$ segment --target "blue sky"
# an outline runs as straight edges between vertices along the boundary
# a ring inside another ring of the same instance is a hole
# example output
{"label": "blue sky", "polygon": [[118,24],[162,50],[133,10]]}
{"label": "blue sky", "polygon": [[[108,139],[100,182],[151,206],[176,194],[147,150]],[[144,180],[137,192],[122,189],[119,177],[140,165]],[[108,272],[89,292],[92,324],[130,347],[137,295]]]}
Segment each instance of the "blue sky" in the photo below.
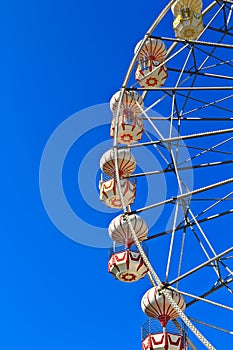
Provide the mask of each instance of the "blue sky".
{"label": "blue sky", "polygon": [[[114,92],[120,88],[135,46],[167,1],[126,1],[120,0],[116,3],[91,1],[87,2],[43,0],[38,3],[25,0],[20,2],[12,1],[2,4],[0,25],[1,41],[1,73],[2,168],[2,226],[0,263],[1,267],[1,287],[0,348],[5,350],[54,349],[59,350],[90,349],[113,350],[140,349],[140,326],[146,319],[140,308],[140,298],[150,286],[147,278],[136,284],[124,284],[114,280],[107,272],[108,250],[89,247],[70,240],[53,225],[44,209],[39,190],[39,166],[43,150],[50,136],[59,125],[73,114],[85,108],[108,102]],[[78,190],[77,174],[81,161],[80,151],[87,152],[99,142],[103,133],[102,151],[111,145],[107,135],[107,128],[86,136],[82,145],[75,143],[64,164],[64,188],[74,211],[92,224],[101,227],[101,219],[104,228],[114,215],[112,210],[105,214],[98,214],[98,211],[84,212]],[[220,227],[226,228],[233,222],[228,219],[217,224],[209,224],[217,244]],[[103,116],[97,107],[95,118],[99,118],[99,125],[105,125],[108,114],[107,110]],[[206,334],[211,336],[221,349],[221,334],[217,336],[207,329]],[[90,197],[93,190],[93,202],[98,201],[96,187],[87,192]],[[86,235],[85,226],[76,227],[79,234]],[[93,174],[84,163],[88,178]],[[152,243],[151,256],[158,249]],[[213,318],[222,317],[214,309]],[[80,126],[87,122],[80,115]],[[201,277],[191,283],[202,283]],[[198,306],[194,311],[197,317],[200,310]],[[227,337],[228,344],[233,344],[232,339]],[[160,231],[164,229],[162,220]],[[226,328],[231,313],[225,323]]]}

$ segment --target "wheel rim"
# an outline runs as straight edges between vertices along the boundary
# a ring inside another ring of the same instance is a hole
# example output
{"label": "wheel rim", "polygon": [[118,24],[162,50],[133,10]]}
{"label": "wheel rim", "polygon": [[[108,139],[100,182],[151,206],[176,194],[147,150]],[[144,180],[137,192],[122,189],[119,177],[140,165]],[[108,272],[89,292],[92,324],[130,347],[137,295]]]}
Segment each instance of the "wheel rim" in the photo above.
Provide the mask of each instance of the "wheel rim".
{"label": "wheel rim", "polygon": [[[159,157],[170,155],[169,165],[164,169],[164,173],[174,173],[177,181],[177,192],[172,197],[164,199],[161,203],[153,203],[148,206],[156,206],[174,203],[171,227],[149,235],[148,240],[170,235],[170,246],[168,252],[165,272],[162,278],[169,285],[174,285],[189,298],[187,305],[190,306],[220,289],[231,291],[232,274],[230,264],[227,266],[225,260],[230,261],[231,243],[227,234],[223,237],[229,241],[227,245],[212,244],[209,239],[210,235],[205,233],[203,226],[218,217],[225,217],[232,212],[230,206],[232,195],[232,179],[221,170],[222,177],[213,173],[211,169],[227,167],[232,170],[232,153],[229,149],[232,141],[232,128],[228,125],[232,118],[232,110],[229,106],[229,102],[232,97],[232,72],[233,64],[229,54],[232,49],[230,43],[232,39],[231,16],[231,2],[221,2],[215,1],[207,5],[203,12],[203,16],[206,26],[200,40],[188,42],[174,37],[156,36],[154,32],[159,26],[160,22],[165,19],[172,5],[176,1],[171,1],[159,15],[146,34],[132,60],[122,86],[119,101],[119,107],[125,91],[135,90],[141,93],[145,104],[161,109],[167,118],[150,115],[150,107],[146,111],[144,117],[157,134],[155,138],[149,138],[145,143],[146,147],[161,147]],[[165,87],[159,87],[152,90],[140,88],[134,83],[132,84],[136,61],[140,49],[149,37],[160,38],[170,44],[168,50],[167,63],[169,74]],[[181,249],[179,254],[183,259],[185,241],[188,235],[195,238],[203,255],[201,259],[195,257],[193,265],[183,267],[181,259],[173,258],[174,246],[178,231],[183,232],[180,242]],[[127,218],[131,213],[125,205],[121,188],[117,160],[118,149],[122,147],[117,140],[119,110],[116,115],[113,148],[114,152],[116,179],[123,210]],[[181,174],[191,168],[196,180],[196,172],[205,169],[205,176],[199,176],[198,186],[195,186],[193,191],[186,184]],[[150,271],[150,276],[153,283],[160,285],[161,281],[156,272],[156,264],[150,263],[135,236],[135,242]],[[201,292],[194,288],[190,278],[198,272],[203,279],[208,274],[209,282],[209,287]],[[165,137],[155,125],[158,121],[169,122],[168,133]],[[178,162],[180,149],[185,147],[189,150],[190,157]],[[204,161],[200,163],[193,163],[198,159],[203,159],[203,155],[207,155],[211,161]],[[201,180],[211,171],[212,181],[208,178],[207,184]],[[142,213],[150,208],[143,207],[132,211]],[[141,147],[142,143],[129,146],[132,150]],[[228,75],[222,75],[222,67],[227,67]],[[213,32],[219,34],[214,37],[215,41],[210,41]],[[174,277],[173,266],[177,268],[177,276]],[[180,219],[179,211],[183,211],[184,219]],[[140,173],[131,177],[145,176],[145,173]],[[210,344],[203,342],[207,348],[213,348]],[[176,63],[180,61],[184,61],[180,68]],[[223,123],[228,127],[214,127]],[[196,115],[204,111],[205,115],[201,117]],[[183,282],[186,290],[179,287]],[[213,209],[217,209],[214,214],[209,215]],[[134,230],[128,222],[132,235]],[[157,176],[153,174],[148,172],[147,176]],[[212,277],[206,270],[211,269]],[[226,305],[222,305],[222,309],[226,309]],[[168,86],[170,80],[174,83]],[[175,264],[171,259],[177,259]],[[202,203],[209,203],[205,207]],[[188,229],[192,234],[187,234]],[[200,85],[205,82],[206,86]],[[204,268],[205,273],[201,275]]]}

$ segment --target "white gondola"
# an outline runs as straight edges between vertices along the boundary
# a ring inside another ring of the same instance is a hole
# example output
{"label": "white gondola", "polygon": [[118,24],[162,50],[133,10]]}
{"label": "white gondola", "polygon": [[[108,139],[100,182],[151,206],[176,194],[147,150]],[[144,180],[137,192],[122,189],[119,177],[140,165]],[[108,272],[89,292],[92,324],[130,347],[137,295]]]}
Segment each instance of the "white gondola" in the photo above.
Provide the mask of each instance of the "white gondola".
{"label": "white gondola", "polygon": [[[142,346],[142,350],[186,350],[186,343],[182,334],[168,332],[166,329],[167,324],[170,319],[174,319],[179,316],[178,312],[172,306],[163,293],[158,290],[158,287],[153,287],[147,291],[142,298],[141,302],[141,306],[146,315],[154,319],[158,319],[162,327],[162,331],[154,333],[149,333],[145,339],[143,339]],[[183,296],[179,293],[172,289],[166,289],[166,292],[170,295],[181,311],[184,311],[186,304]]]}
{"label": "white gondola", "polygon": [[[179,315],[166,298],[164,294],[158,290],[158,287],[153,287],[147,291],[142,298],[141,302],[141,306],[144,313],[148,316],[159,320],[163,327],[165,327],[167,323],[170,319],[176,319]],[[182,295],[174,290],[170,289],[166,289],[166,291],[172,298],[181,310],[184,311],[186,304],[184,299]]]}
{"label": "white gondola", "polygon": [[201,11],[202,9],[202,0],[177,0],[173,5],[171,9],[175,18],[173,25],[176,37],[179,38],[189,40],[196,40],[203,30],[203,23]]}
{"label": "white gondola", "polygon": [[[166,58],[166,47],[162,40],[153,38],[149,38],[142,47],[138,55],[138,61],[139,63],[135,75],[136,80],[139,82],[141,88],[152,89],[156,87],[163,86],[165,82],[168,75],[166,65],[164,62]],[[139,49],[140,44],[141,46],[141,41],[135,46],[135,55]]]}
{"label": "white gondola", "polygon": [[113,113],[113,115],[110,132],[110,136],[114,138],[115,126],[115,122],[117,114],[119,112],[118,123],[118,130],[117,139],[118,143],[123,144],[132,144],[140,140],[141,140],[144,126],[142,118],[140,116],[142,113],[144,106],[142,98],[137,92],[133,91],[125,91],[120,104],[120,100],[121,92],[119,91],[114,94],[110,101],[110,107]]}

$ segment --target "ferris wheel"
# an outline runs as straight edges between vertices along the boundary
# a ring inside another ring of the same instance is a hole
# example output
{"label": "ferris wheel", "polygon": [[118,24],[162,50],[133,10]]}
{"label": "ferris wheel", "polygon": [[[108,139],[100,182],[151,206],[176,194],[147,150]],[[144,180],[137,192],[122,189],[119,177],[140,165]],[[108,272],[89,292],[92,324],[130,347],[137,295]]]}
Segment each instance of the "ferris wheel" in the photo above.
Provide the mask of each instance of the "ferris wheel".
{"label": "ferris wheel", "polygon": [[[202,346],[208,349],[215,349],[215,340],[220,331],[226,338],[226,344],[233,344],[232,331],[227,328],[227,320],[232,319],[233,245],[232,232],[233,168],[233,99],[233,22],[232,18],[233,4],[231,0],[202,1],[198,0],[172,0],[163,9],[145,35],[136,45],[133,57],[120,90],[111,97],[110,106],[113,116],[110,127],[110,135],[113,139],[113,147],[105,152],[99,162],[102,173],[100,181],[100,200],[110,208],[122,209],[122,214],[115,217],[110,224],[108,230],[113,242],[113,247],[108,266],[109,272],[117,279],[126,283],[138,281],[148,275],[150,284],[141,301],[142,309],[149,318],[142,327],[142,350],[163,349],[198,349]],[[137,165],[142,156],[146,165],[143,170]],[[213,337],[208,340],[206,328],[213,330]],[[214,317],[213,308],[218,309],[219,318]],[[145,200],[145,186],[150,196]]]}

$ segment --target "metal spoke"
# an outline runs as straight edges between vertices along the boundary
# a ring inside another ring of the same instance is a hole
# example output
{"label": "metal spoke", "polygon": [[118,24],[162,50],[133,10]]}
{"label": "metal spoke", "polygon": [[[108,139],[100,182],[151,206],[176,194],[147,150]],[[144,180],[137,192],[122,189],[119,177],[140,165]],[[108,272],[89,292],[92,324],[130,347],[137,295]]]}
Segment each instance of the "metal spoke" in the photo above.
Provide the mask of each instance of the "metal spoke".
{"label": "metal spoke", "polygon": [[232,4],[228,15],[226,23],[228,27],[232,14],[233,8],[233,4]]}
{"label": "metal spoke", "polygon": [[232,247],[228,249],[219,254],[212,258],[199,265],[192,269],[188,271],[182,275],[176,278],[169,282],[169,284],[170,286],[183,279],[190,275],[206,266],[211,264],[212,262],[216,261],[225,255],[229,254],[232,250],[233,252],[233,247]]}
{"label": "metal spoke", "polygon": [[208,148],[197,154],[192,157],[189,158],[185,161],[179,164],[179,166],[186,163],[187,162],[188,162],[203,155],[204,154],[208,153],[208,152],[213,150],[218,147],[221,146],[230,141],[233,139],[233,137],[232,137],[230,138],[229,138],[213,146]]}
{"label": "metal spoke", "polygon": [[[211,205],[207,208],[203,210],[198,214],[195,217],[195,218],[196,219],[202,215],[206,213],[208,211],[212,209],[217,205],[222,202],[226,200],[233,200],[233,198],[229,198],[231,199],[228,198],[233,194],[233,191],[231,192],[222,198],[217,200],[214,204]],[[196,220],[195,219],[195,221],[196,224]],[[191,221],[192,223],[192,220]]]}
{"label": "metal spoke", "polygon": [[[229,63],[233,62],[233,59],[229,60],[226,60],[218,63],[212,64],[208,66],[204,66],[199,70],[203,71],[202,70],[212,69],[223,65]],[[233,66],[233,65],[229,65],[232,66]]]}
{"label": "metal spoke", "polygon": [[[201,164],[183,167],[178,166],[177,170],[180,171],[188,170],[192,169],[203,168],[213,166],[224,165],[233,163],[233,160],[229,160],[227,161],[223,161],[207,163],[203,163]],[[170,164],[169,167],[163,170],[150,171],[148,172],[138,173],[127,176],[127,178],[134,178],[152,175],[156,175],[165,173],[174,172],[174,169],[170,167]]]}
{"label": "metal spoke", "polygon": [[[210,121],[233,121],[233,117],[225,118],[227,117],[185,117],[181,116],[183,117],[173,117],[173,120],[179,120],[183,122],[187,121],[198,122],[205,121],[203,122]],[[151,120],[162,121],[169,121],[170,119],[170,117],[150,117]],[[147,118],[141,118],[145,120]]]}
{"label": "metal spoke", "polygon": [[223,304],[218,303],[205,298],[203,298],[181,290],[180,290],[176,292],[180,292],[179,293],[192,298],[197,300],[200,301],[216,306],[217,306],[230,311],[233,311],[233,308],[225,305]]}
{"label": "metal spoke", "polygon": [[228,184],[233,182],[233,178],[229,178],[229,179],[204,187],[200,188],[199,189],[184,193],[166,200],[147,206],[146,207],[135,210],[128,214],[132,214],[139,213],[146,210],[161,206],[162,205],[170,203],[175,203],[175,202],[186,198],[196,194],[210,190],[214,188]]}
{"label": "metal spoke", "polygon": [[[233,277],[231,277],[227,280],[223,281],[220,283],[219,283],[209,290],[201,295],[200,297],[204,298],[209,295],[217,291],[223,287],[227,287],[229,284],[233,282]],[[191,301],[186,304],[186,307],[189,307],[199,301],[197,300],[199,299],[195,299]]]}
{"label": "metal spoke", "polygon": [[[181,270],[183,258],[184,251],[185,241],[187,231],[186,229],[188,228],[184,227],[182,238],[182,241],[180,251],[180,255],[178,267],[177,273],[177,277],[179,277],[181,274]],[[185,222],[188,223],[187,214],[186,212],[185,216],[186,214]],[[179,283],[179,281],[177,281],[176,286],[177,290],[178,289]]]}
{"label": "metal spoke", "polygon": [[[220,33],[218,32],[224,33],[224,30],[221,30],[221,29],[210,26],[209,27],[210,30]],[[228,31],[228,33],[226,33],[230,36],[233,36],[233,34]]]}
{"label": "metal spoke", "polygon": [[188,316],[190,320],[206,326],[220,331],[227,333],[231,335],[233,335],[233,331],[230,331],[225,329],[221,327],[216,326],[202,321],[198,320],[195,318]]}
{"label": "metal spoke", "polygon": [[[159,140],[151,142],[147,142],[129,145],[127,145],[127,149],[128,148],[133,148],[145,146],[148,146],[156,144],[167,143],[176,141],[181,140],[185,140],[199,138],[204,137],[213,136],[230,133],[233,132],[233,128],[231,128],[227,129],[217,130],[213,131],[200,133],[196,134],[186,135],[170,138]],[[126,148],[126,147],[118,147],[119,149],[122,148]]]}
{"label": "metal spoke", "polygon": [[[215,59],[221,63],[226,65],[232,68],[233,67],[233,63],[232,65],[228,60],[226,61],[225,61],[217,56],[215,54],[214,56],[212,52],[210,55],[207,51],[200,47],[196,47],[197,50],[209,56],[210,56]],[[205,62],[207,61],[206,59]],[[203,66],[204,68],[204,65]]]}
{"label": "metal spoke", "polygon": [[[226,215],[233,214],[233,209],[231,209],[226,211],[212,215],[208,217],[198,220],[198,221],[200,224],[206,222],[206,221],[210,221],[212,220]],[[171,233],[173,231],[171,230],[165,230],[167,231],[160,232],[156,234],[154,234],[148,237],[147,240],[149,240],[157,238]],[[194,226],[197,224],[194,222],[190,222],[187,224],[181,224],[177,226],[176,231],[182,230],[189,227]],[[198,200],[200,200],[199,198]],[[192,200],[193,202],[193,199]]]}
{"label": "metal spoke", "polygon": [[165,280],[167,284],[168,281],[169,271],[170,269],[171,259],[173,248],[174,243],[175,231],[177,219],[179,205],[178,201],[176,204],[174,218],[173,222],[173,226],[171,238],[169,252],[167,262],[166,275]]}
{"label": "metal spoke", "polygon": [[[219,105],[217,104],[227,100],[228,99],[233,97],[233,95],[229,95],[221,99],[209,102],[192,97],[194,96],[189,96],[189,99],[203,104],[202,106],[192,109],[194,110],[187,111],[182,113],[182,117],[191,113],[193,113],[197,111],[205,108],[210,106],[225,111],[232,113],[233,113],[233,110],[231,109],[225,108],[221,106],[217,106]],[[187,96],[181,93],[178,93],[176,94],[183,97],[187,97]]]}
{"label": "metal spoke", "polygon": [[233,86],[224,86],[214,87],[216,86],[206,87],[202,86],[198,87],[197,86],[191,87],[184,87],[178,86],[180,87],[170,87],[144,88],[127,88],[127,91],[160,91],[167,92],[172,91],[170,92],[181,91],[233,91]]}
{"label": "metal spoke", "polygon": [[172,38],[161,36],[160,37],[156,36],[151,36],[151,38],[161,39],[161,40],[165,41],[169,41],[181,43],[187,44],[187,43],[197,46],[197,45],[214,47],[215,48],[220,48],[233,49],[233,46],[228,44],[224,44],[211,42],[206,42],[198,40],[187,40],[176,38]]}
{"label": "metal spoke", "polygon": [[[204,239],[204,240],[214,256],[216,257],[217,254],[212,245],[208,239],[206,235],[200,225],[193,213],[191,209],[189,208],[188,210],[197,226]],[[225,264],[224,266],[229,273],[232,274],[232,272]],[[218,276],[220,277],[220,280],[222,280],[221,276],[220,275],[220,271],[217,271],[215,270]],[[207,254],[208,259],[209,258],[209,254]],[[215,267],[213,268],[215,269]]]}
{"label": "metal spoke", "polygon": [[[221,75],[217,74],[205,73],[199,71],[185,70],[184,68],[183,73],[183,74],[187,74],[191,76],[193,75],[197,75],[206,77],[222,79],[229,80],[233,80],[233,77],[231,76]],[[181,72],[181,70],[173,67],[169,67],[168,70],[169,71],[177,72]]]}

